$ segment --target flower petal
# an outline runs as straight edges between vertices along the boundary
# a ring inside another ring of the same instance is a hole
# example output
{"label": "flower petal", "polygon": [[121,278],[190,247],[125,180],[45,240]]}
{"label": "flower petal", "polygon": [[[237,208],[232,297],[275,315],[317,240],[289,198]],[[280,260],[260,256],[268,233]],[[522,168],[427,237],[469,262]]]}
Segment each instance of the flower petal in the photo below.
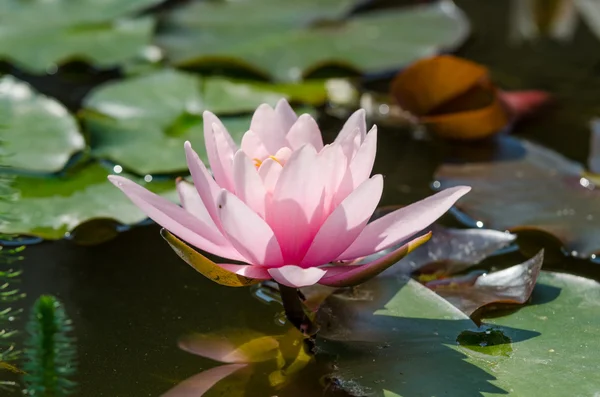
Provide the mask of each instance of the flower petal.
{"label": "flower petal", "polygon": [[334,205],[336,205],[346,198],[352,191],[369,178],[371,172],[374,164],[377,147],[377,127],[373,126],[363,143],[354,155],[336,193],[334,201]]}
{"label": "flower petal", "polygon": [[181,382],[160,397],[201,397],[217,383],[233,373],[243,368],[247,367],[247,364],[228,364],[209,369],[199,373]]}
{"label": "flower petal", "polygon": [[431,224],[452,207],[454,203],[472,188],[464,186],[457,186],[440,192],[410,205],[397,210],[367,225],[359,236],[346,251],[339,256],[336,260],[346,260],[366,256],[382,250],[409,238]]}
{"label": "flower petal", "polygon": [[252,118],[250,128],[254,133],[256,133],[269,153],[269,155],[273,155],[282,147],[286,146],[285,135],[287,130],[275,112],[275,110],[266,104],[261,104],[256,110]]}
{"label": "flower petal", "polygon": [[383,179],[381,175],[376,175],[363,183],[346,198],[329,216],[320,228],[300,265],[304,267],[319,266],[330,262],[347,249],[362,231],[379,203],[383,189]]}
{"label": "flower petal", "polygon": [[270,155],[269,152],[264,145],[260,137],[253,131],[249,129],[243,136],[241,142],[241,148],[251,159],[255,159],[262,160],[266,158]]}
{"label": "flower petal", "polygon": [[291,149],[295,150],[306,144],[311,144],[317,151],[321,151],[323,148],[323,142],[321,132],[314,118],[308,114],[302,114],[297,120],[290,129],[286,136],[288,144]]}
{"label": "flower petal", "polygon": [[[186,141],[184,146],[187,164],[191,174],[197,193],[201,199],[213,222],[220,228],[220,221],[216,212],[216,200],[220,192],[220,188],[212,177],[199,157],[192,147],[190,142]],[[184,208],[186,208],[184,203]]]}
{"label": "flower petal", "polygon": [[244,260],[240,253],[236,251],[227,239],[221,234],[219,230],[206,224],[184,209],[162,197],[155,194],[127,179],[119,176],[111,175],[107,178],[128,196],[130,200],[155,222],[196,247],[222,257],[237,260]]}
{"label": "flower petal", "polygon": [[306,269],[296,266],[289,265],[272,269],[271,267],[268,271],[275,281],[286,286],[294,288],[300,288],[316,284],[326,273],[324,270],[315,267]]}
{"label": "flower petal", "polygon": [[236,145],[225,127],[219,119],[212,112],[206,111],[203,114],[203,119],[204,137],[207,154],[212,172],[216,181],[220,186],[228,189],[232,189],[231,167],[231,162],[233,158],[233,154],[237,151]]}
{"label": "flower petal", "polygon": [[218,199],[218,213],[225,233],[228,237],[232,244],[251,264],[267,266],[267,267],[284,265],[281,250],[273,231],[263,219],[236,196],[226,190],[223,189]]}
{"label": "flower petal", "polygon": [[323,206],[323,182],[316,151],[313,146],[307,145],[293,153],[290,159],[283,168],[274,190],[271,204],[267,208],[267,221],[275,233],[279,242],[284,259],[285,264],[299,264],[309,247],[312,240],[323,220],[322,210]]}
{"label": "flower petal", "polygon": [[236,153],[234,158],[233,169],[235,193],[237,197],[247,204],[250,208],[263,218],[265,217],[265,201],[267,193],[262,180],[256,168],[252,162],[244,152],[241,150]]}
{"label": "flower petal", "polygon": [[275,107],[275,111],[283,127],[286,132],[291,128],[298,118],[298,117],[292,108],[287,101],[287,100],[282,98],[278,102]]}
{"label": "flower petal", "polygon": [[340,143],[349,139],[350,137],[352,142],[355,130],[359,129],[358,130],[359,143],[362,143],[365,137],[366,133],[366,113],[364,109],[359,109],[352,114],[345,123],[340,132],[336,138],[334,142]]}
{"label": "flower petal", "polygon": [[327,270],[327,274],[319,281],[319,284],[338,288],[358,285],[376,276],[391,266],[395,264],[409,253],[421,245],[429,240],[431,236],[431,232],[428,233],[413,240],[387,255],[383,257],[366,264],[355,266],[342,266],[332,267]]}
{"label": "flower petal", "polygon": [[326,145],[320,153],[319,151],[319,160],[321,169],[323,174],[324,184],[324,192],[325,196],[324,203],[324,215],[328,215],[331,211],[340,202],[334,203],[334,199],[342,181],[347,171],[347,160],[342,149],[341,145],[335,143],[330,145]]}
{"label": "flower petal", "polygon": [[165,229],[161,229],[161,235],[180,258],[197,271],[209,279],[219,284],[232,287],[241,287],[255,284],[262,280],[271,278],[265,268],[259,266],[247,265],[219,264],[215,263],[187,245]]}
{"label": "flower petal", "polygon": [[283,168],[280,163],[268,157],[261,165],[258,170],[258,172],[263,182],[265,188],[267,192],[272,193],[275,187]]}
{"label": "flower petal", "polygon": [[197,218],[211,227],[216,228],[216,226],[213,221],[197,190],[194,185],[180,178],[176,182],[177,190],[182,207]]}

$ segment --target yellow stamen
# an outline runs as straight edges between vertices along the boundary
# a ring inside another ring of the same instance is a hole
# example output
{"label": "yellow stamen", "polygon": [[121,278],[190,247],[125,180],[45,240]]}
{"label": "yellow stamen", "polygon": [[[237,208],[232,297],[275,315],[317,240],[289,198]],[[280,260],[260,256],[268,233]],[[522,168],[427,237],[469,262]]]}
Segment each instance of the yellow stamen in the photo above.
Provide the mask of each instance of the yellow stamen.
{"label": "yellow stamen", "polygon": [[[262,165],[263,161],[259,159],[255,158],[254,157],[253,161],[256,168],[258,168]],[[275,161],[282,166],[284,165],[276,158],[277,157],[271,155],[271,156],[267,157]]]}
{"label": "yellow stamen", "polygon": [[269,158],[273,159],[275,161],[280,165],[283,166],[281,162],[274,156],[269,156]]}

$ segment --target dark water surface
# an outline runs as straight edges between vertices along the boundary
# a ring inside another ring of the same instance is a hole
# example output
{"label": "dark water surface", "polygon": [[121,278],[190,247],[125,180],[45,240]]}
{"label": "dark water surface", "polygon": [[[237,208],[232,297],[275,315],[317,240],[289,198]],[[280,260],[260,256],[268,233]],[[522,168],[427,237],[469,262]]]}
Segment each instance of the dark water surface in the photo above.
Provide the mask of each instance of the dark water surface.
{"label": "dark water surface", "polygon": [[[28,294],[22,306],[28,308],[41,293],[56,294],[63,302],[74,323],[78,344],[80,368],[77,378],[80,396],[90,397],[101,396],[117,397],[158,396],[177,382],[215,365],[212,361],[179,350],[176,345],[177,338],[189,332],[216,332],[227,327],[248,328],[269,334],[279,334],[285,331],[277,322],[281,309],[277,304],[268,305],[255,298],[247,288],[228,288],[215,284],[198,274],[175,255],[159,235],[157,226],[145,226],[123,233],[117,238],[100,246],[82,247],[68,241],[48,242],[26,248],[22,290]],[[458,54],[488,65],[500,86],[507,89],[544,89],[556,94],[558,104],[539,117],[519,126],[514,134],[527,137],[554,149],[575,160],[585,162],[588,154],[589,118],[600,115],[600,42],[580,23],[573,43],[556,43],[546,40],[518,47],[508,44],[508,0],[463,0],[457,2],[467,13],[472,22],[473,35]],[[384,130],[379,134],[379,146],[375,172],[385,174],[385,190],[381,205],[406,204],[429,194],[433,172],[441,160],[445,149],[437,144],[411,140],[404,131]],[[560,258],[544,267],[566,270],[597,278],[600,274],[591,262]],[[61,98],[73,109],[87,88],[82,82],[79,92],[71,92],[65,100],[65,86],[48,84],[47,79],[33,82],[41,89]],[[317,385],[319,372],[309,370],[298,383]],[[247,391],[247,396],[270,396],[266,390]],[[116,74],[101,74],[101,80],[115,78]],[[338,126],[330,120],[332,132]],[[525,244],[537,244],[534,239]]]}

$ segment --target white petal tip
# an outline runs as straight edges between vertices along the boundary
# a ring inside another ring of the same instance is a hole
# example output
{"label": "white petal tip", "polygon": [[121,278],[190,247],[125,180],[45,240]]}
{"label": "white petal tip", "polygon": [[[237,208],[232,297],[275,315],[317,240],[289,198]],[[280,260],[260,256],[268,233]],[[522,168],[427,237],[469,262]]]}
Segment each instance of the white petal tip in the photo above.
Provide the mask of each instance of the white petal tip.
{"label": "white petal tip", "polygon": [[190,141],[185,141],[184,146],[185,149],[192,149],[192,145],[191,145]]}
{"label": "white petal tip", "polygon": [[316,284],[326,273],[326,271],[316,267],[308,268],[302,268],[298,266],[290,265],[281,267],[268,269],[268,271],[275,281],[283,285],[293,288],[300,288]]}

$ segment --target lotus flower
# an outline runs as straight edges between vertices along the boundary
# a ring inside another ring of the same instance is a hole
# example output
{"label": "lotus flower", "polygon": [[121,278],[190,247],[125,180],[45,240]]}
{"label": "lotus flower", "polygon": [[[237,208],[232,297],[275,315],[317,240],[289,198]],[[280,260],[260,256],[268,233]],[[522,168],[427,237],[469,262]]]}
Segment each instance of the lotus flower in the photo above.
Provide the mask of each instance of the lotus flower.
{"label": "lotus flower", "polygon": [[[120,176],[109,177],[142,211],[168,231],[163,235],[179,255],[204,275],[224,285],[240,286],[270,279],[288,287],[297,288],[318,283],[331,286],[356,285],[381,272],[427,239],[429,235],[418,238],[375,261],[358,265],[360,259],[399,244],[423,230],[443,214],[462,196],[469,191],[470,187],[454,187],[391,213],[373,222],[368,223],[380,199],[383,188],[383,177],[379,175],[370,176],[376,154],[377,130],[375,125],[367,134],[364,110],[359,110],[350,117],[333,143],[324,146],[320,131],[314,119],[308,114],[297,116],[285,100],[281,100],[274,109],[263,103],[254,113],[249,130],[244,135],[239,149],[218,117],[208,111],[204,113],[204,139],[213,178],[188,141],[184,144],[186,157],[194,185],[181,180],[177,184],[182,208]],[[214,263],[184,244],[174,235],[199,249],[223,258],[246,264]]]}

